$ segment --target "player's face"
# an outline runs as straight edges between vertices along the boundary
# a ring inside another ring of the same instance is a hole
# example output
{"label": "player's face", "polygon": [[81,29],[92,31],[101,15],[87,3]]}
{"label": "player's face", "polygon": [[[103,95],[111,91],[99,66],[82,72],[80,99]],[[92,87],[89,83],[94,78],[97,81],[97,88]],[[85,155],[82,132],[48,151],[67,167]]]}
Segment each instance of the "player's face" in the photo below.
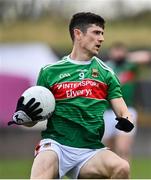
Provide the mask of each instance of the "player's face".
{"label": "player's face", "polygon": [[104,35],[103,37],[104,31],[102,27],[101,29],[101,27],[94,24],[88,28],[86,32],[81,34],[81,36],[80,47],[86,52],[84,53],[88,53],[90,56],[97,55],[101,46],[101,45],[104,40]]}

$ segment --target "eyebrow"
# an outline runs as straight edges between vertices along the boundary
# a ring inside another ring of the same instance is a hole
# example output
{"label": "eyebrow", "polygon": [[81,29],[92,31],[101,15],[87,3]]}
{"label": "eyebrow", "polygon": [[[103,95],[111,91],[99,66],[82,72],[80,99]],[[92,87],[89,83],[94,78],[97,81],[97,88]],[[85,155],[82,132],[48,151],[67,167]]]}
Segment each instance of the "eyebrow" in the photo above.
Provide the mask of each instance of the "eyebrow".
{"label": "eyebrow", "polygon": [[94,32],[98,32],[102,34],[103,36],[104,32],[105,31],[99,30],[93,30]]}

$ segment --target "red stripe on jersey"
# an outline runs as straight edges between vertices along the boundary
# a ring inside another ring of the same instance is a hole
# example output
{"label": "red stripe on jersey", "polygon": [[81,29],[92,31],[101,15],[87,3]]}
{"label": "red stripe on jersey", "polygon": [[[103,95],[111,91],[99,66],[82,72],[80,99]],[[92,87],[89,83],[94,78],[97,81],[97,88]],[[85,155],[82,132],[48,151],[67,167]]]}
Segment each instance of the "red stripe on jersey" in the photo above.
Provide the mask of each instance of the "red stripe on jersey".
{"label": "red stripe on jersey", "polygon": [[107,95],[107,90],[108,86],[105,83],[94,80],[89,79],[85,79],[80,82],[64,82],[56,84],[55,84],[50,88],[55,97],[55,99],[63,99],[70,98],[81,97],[97,99],[106,99]]}

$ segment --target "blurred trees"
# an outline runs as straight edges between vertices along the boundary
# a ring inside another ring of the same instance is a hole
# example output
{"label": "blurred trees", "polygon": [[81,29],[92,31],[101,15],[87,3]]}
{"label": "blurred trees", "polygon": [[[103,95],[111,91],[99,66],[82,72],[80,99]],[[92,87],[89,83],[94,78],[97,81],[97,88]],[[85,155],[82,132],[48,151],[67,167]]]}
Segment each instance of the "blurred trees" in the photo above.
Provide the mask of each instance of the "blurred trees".
{"label": "blurred trees", "polygon": [[30,19],[34,20],[40,17],[45,15],[54,16],[59,16],[59,18],[67,18],[71,16],[73,14],[78,11],[92,11],[100,14],[104,17],[108,19],[115,19],[125,17],[130,17],[144,11],[151,11],[151,4],[150,0],[146,0],[144,1],[140,0],[134,1],[133,2],[129,0],[107,0],[109,1],[101,0],[102,1],[94,0],[83,0],[85,1],[77,0],[73,1],[69,0],[0,0],[0,18],[2,22],[6,23],[14,21],[18,19]]}

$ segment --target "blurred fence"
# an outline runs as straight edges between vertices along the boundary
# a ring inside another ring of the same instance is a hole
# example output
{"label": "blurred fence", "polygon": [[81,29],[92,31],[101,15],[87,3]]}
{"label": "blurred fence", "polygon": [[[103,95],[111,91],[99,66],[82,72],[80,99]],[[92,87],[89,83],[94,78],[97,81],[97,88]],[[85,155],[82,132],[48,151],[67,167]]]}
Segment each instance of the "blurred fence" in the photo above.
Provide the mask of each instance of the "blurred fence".
{"label": "blurred fence", "polygon": [[138,112],[138,126],[141,127],[147,127],[151,129],[151,120],[150,122],[151,116],[151,100],[150,102],[151,96],[151,81],[149,80],[144,80],[139,82],[138,81],[136,90],[135,95],[135,102],[136,108]]}
{"label": "blurred fence", "polygon": [[[138,83],[137,84],[137,89],[135,97],[136,97],[135,100],[136,100],[136,104],[142,108],[146,113],[151,113],[151,81],[145,80],[142,81]],[[150,123],[151,125],[151,122]]]}

